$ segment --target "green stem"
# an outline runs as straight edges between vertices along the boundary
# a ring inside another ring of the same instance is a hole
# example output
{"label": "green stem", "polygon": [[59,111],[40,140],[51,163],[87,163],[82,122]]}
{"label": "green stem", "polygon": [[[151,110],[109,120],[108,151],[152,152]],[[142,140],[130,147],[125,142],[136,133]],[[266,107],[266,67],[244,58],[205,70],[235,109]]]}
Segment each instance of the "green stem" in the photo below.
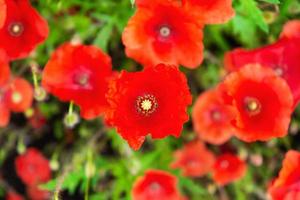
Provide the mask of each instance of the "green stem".
{"label": "green stem", "polygon": [[69,109],[68,114],[71,115],[73,114],[74,106],[74,104],[72,100],[69,105]]}
{"label": "green stem", "polygon": [[30,70],[32,71],[32,74],[34,86],[36,89],[39,87],[37,75],[34,69]]}
{"label": "green stem", "polygon": [[90,183],[90,179],[91,178],[87,177],[87,181],[85,191],[85,200],[88,200],[89,198],[89,191]]}

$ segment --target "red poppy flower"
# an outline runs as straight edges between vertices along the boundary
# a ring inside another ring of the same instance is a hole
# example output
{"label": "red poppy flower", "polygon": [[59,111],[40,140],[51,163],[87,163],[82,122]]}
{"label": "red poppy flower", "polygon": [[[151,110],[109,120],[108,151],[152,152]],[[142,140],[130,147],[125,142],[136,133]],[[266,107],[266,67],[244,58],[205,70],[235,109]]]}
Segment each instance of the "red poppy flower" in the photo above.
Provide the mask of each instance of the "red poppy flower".
{"label": "red poppy flower", "polygon": [[274,180],[272,184],[268,190],[268,192],[272,197],[273,200],[300,200],[300,181],[299,183],[300,177],[300,153],[296,151],[292,150],[291,150],[289,151],[288,151],[283,162],[283,166],[279,174],[279,177]]}
{"label": "red poppy flower", "polygon": [[233,121],[233,125],[237,128],[236,135],[239,138],[245,141],[250,142],[259,140],[264,141],[277,137],[284,137],[287,133],[292,111],[293,99],[290,89],[285,80],[275,74],[273,70],[254,64],[252,65],[248,65],[242,68],[238,71],[234,72],[227,76],[224,82],[220,87],[224,92],[224,96],[227,103],[233,106],[237,111],[236,119]]}
{"label": "red poppy flower", "polygon": [[138,178],[134,184],[132,191],[132,199],[135,200],[148,200],[152,199],[167,200],[182,200],[184,199],[180,194],[177,188],[177,178],[171,174],[170,173],[158,170],[149,170],[145,172],[145,176]]}
{"label": "red poppy flower", "polygon": [[272,69],[280,76],[286,80],[292,91],[294,98],[294,106],[296,106],[300,100],[300,81],[299,77],[300,71],[300,62],[298,58],[300,57],[300,53],[299,49],[300,43],[300,28],[299,21],[294,21],[287,24],[282,32],[281,39],[275,43],[264,47],[252,50],[237,49],[226,54],[225,59],[225,66],[229,71],[233,71],[237,70],[247,64],[252,63],[258,63],[264,66]]}
{"label": "red poppy flower", "polygon": [[111,83],[107,98],[111,106],[109,112],[107,112],[107,122],[112,125],[116,126],[117,130],[121,135],[129,144],[135,150],[139,149],[145,139],[145,136],[149,134],[156,139],[163,138],[169,135],[179,137],[183,124],[188,120],[188,116],[186,112],[187,106],[191,104],[191,97],[187,83],[186,77],[182,74],[176,66],[167,66],[162,64],[155,67],[147,68],[141,72],[130,73],[124,71]]}
{"label": "red poppy flower", "polygon": [[235,110],[230,106],[224,104],[223,99],[221,95],[217,89],[213,89],[205,92],[199,96],[193,108],[192,117],[195,131],[196,131],[201,139],[212,144],[216,144],[217,145],[222,144],[229,140],[235,131],[234,127],[232,126],[231,122],[235,117]]}
{"label": "red poppy flower", "polygon": [[6,195],[6,200],[24,200],[24,198],[20,195],[15,192],[11,191],[9,191]]}
{"label": "red poppy flower", "polygon": [[10,70],[7,57],[4,51],[0,49],[0,87],[1,87],[7,83],[10,77]]}
{"label": "red poppy flower", "polygon": [[11,111],[16,112],[23,112],[27,109],[32,105],[33,97],[33,89],[31,85],[25,79],[19,78],[15,78],[10,85],[10,87],[6,93],[6,96],[9,107]]}
{"label": "red poppy flower", "polygon": [[235,155],[228,153],[226,153],[218,157],[214,165],[213,172],[213,180],[219,185],[225,185],[237,180],[241,178],[245,175],[247,167],[245,162]]}
{"label": "red poppy flower", "polygon": [[226,22],[230,19],[235,15],[235,12],[232,6],[232,0],[182,0],[184,6],[187,7],[186,9],[193,13],[197,19],[198,19],[201,24],[205,23],[208,24],[221,24]]}
{"label": "red poppy flower", "polygon": [[283,31],[281,33],[280,37],[283,38],[288,38],[293,39],[297,38],[300,39],[300,20],[292,20],[288,22],[284,25]]}
{"label": "red poppy flower", "polygon": [[66,43],[56,50],[44,69],[42,79],[42,84],[45,89],[63,101],[72,101],[80,107],[81,111],[81,116],[86,119],[92,119],[102,114],[104,110],[107,106],[107,102],[105,96],[108,86],[107,80],[112,74],[111,58],[98,48],[93,46],[77,45],[73,45],[69,43]]}
{"label": "red poppy flower", "polygon": [[2,96],[0,92],[0,127],[4,127],[8,125],[10,117],[10,110],[6,102],[4,97],[3,99],[3,94]]}
{"label": "red poppy flower", "polygon": [[36,46],[44,41],[48,35],[48,27],[47,23],[30,4],[29,0],[5,0],[7,9],[7,12],[4,24],[0,30],[0,48],[5,50],[10,59],[17,59],[26,57]]}
{"label": "red poppy flower", "polygon": [[16,112],[23,112],[25,111],[31,106],[33,98],[33,89],[31,85],[24,79],[16,77],[16,78],[11,81],[8,82],[0,88],[0,127],[2,127],[6,126],[9,122],[10,117],[10,113],[11,111]]}
{"label": "red poppy flower", "polygon": [[5,0],[0,0],[0,27],[1,29],[4,24],[6,17],[7,8],[6,5]]}
{"label": "red poppy flower", "polygon": [[182,65],[189,68],[195,68],[200,65],[203,59],[202,28],[197,25],[197,22],[193,16],[189,14],[189,12],[183,9],[178,1],[155,1],[152,3],[143,0],[137,2],[139,5],[135,14],[129,21],[127,26],[124,31],[122,37],[127,56],[134,59],[142,64],[146,66],[152,66],[162,63],[174,65]]}
{"label": "red poppy flower", "polygon": [[47,200],[49,199],[51,194],[50,193],[49,191],[42,190],[37,187],[39,186],[29,186],[27,189],[27,194],[29,198],[30,196],[30,200]]}
{"label": "red poppy flower", "polygon": [[15,165],[17,174],[25,184],[31,186],[46,182],[46,181],[50,180],[51,176],[51,171],[50,166],[48,161],[37,149],[33,148],[28,148],[25,154],[18,156],[16,160],[15,161]]}
{"label": "red poppy flower", "polygon": [[179,168],[183,170],[184,177],[185,176],[198,177],[206,174],[212,170],[215,161],[215,157],[213,153],[207,149],[203,143],[199,141],[195,141],[197,142],[192,142],[185,145],[182,150],[177,150],[174,154],[175,160],[171,165],[172,168]]}

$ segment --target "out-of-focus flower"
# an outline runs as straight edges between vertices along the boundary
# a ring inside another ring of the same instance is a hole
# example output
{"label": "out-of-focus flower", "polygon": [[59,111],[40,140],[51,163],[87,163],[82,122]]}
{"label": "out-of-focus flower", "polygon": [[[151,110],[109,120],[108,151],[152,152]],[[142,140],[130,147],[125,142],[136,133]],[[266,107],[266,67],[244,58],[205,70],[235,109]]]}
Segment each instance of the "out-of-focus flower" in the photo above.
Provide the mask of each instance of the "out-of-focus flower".
{"label": "out-of-focus flower", "polygon": [[4,49],[11,60],[23,58],[29,55],[32,50],[39,44],[43,42],[47,37],[49,32],[47,23],[39,14],[30,4],[29,0],[5,0],[0,1],[0,11],[6,7],[6,15],[1,13],[0,20],[0,25],[3,23],[2,27],[0,26],[0,49]]}
{"label": "out-of-focus flower", "polygon": [[300,200],[300,186],[299,182],[300,176],[300,153],[296,151],[292,150],[291,150],[286,153],[282,168],[280,171],[279,176],[273,181],[268,190],[268,192],[271,196],[273,200]]}
{"label": "out-of-focus flower", "polygon": [[177,187],[177,178],[171,174],[170,173],[158,170],[148,170],[143,177],[139,177],[134,184],[132,191],[132,199],[135,200],[149,200],[153,199],[162,200],[181,200],[185,199],[181,195]]}
{"label": "out-of-focus flower", "polygon": [[11,111],[16,112],[23,112],[27,109],[32,105],[33,97],[33,89],[29,82],[22,78],[20,78],[16,77],[12,82],[7,92],[6,91],[6,96],[9,107]]}
{"label": "out-of-focus flower", "polygon": [[23,112],[27,110],[32,104],[33,96],[33,89],[31,85],[26,80],[22,78],[16,77],[10,81],[10,80],[0,87],[0,127],[2,127],[6,126],[9,122],[10,117],[10,113],[11,111],[16,112]]}
{"label": "out-of-focus flower", "polygon": [[15,161],[15,166],[17,174],[24,183],[29,186],[35,186],[38,184],[46,182],[46,181],[50,180],[51,176],[51,171],[50,167],[49,162],[37,149],[33,148],[29,148],[25,153],[25,154],[18,156]]}
{"label": "out-of-focus flower", "polygon": [[93,46],[77,45],[73,45],[68,42],[57,49],[54,53],[44,69],[42,77],[42,85],[48,92],[54,95],[63,101],[72,101],[80,107],[81,111],[81,116],[86,119],[92,119],[102,114],[105,110],[108,104],[105,98],[105,94],[108,89],[108,80],[112,75],[111,58],[98,48]]}
{"label": "out-of-focus flower", "polygon": [[292,21],[288,21],[284,26],[280,36],[282,38],[296,39],[300,39],[300,20],[290,20]]}
{"label": "out-of-focus flower", "polygon": [[47,200],[49,199],[51,195],[49,191],[43,190],[38,188],[38,186],[30,186],[28,187],[27,188],[27,194],[29,198],[30,196],[30,200]]}
{"label": "out-of-focus flower", "polygon": [[31,126],[35,129],[39,129],[43,127],[46,124],[47,120],[46,118],[39,109],[40,108],[35,108],[31,111],[33,112],[28,116],[28,121]]}
{"label": "out-of-focus flower", "polygon": [[275,74],[273,70],[261,66],[257,64],[252,64],[244,67],[237,71],[232,73],[225,78],[224,82],[220,85],[220,89],[223,90],[225,102],[237,109],[236,119],[232,122],[236,129],[235,135],[240,139],[249,142],[260,140],[258,141],[266,141],[278,137],[282,137],[287,134],[291,116],[293,103],[293,98],[290,89],[285,80]]}
{"label": "out-of-focus flower", "polygon": [[191,104],[192,98],[188,87],[186,78],[183,73],[181,73],[177,67],[160,64],[155,67],[147,68],[141,72],[130,73],[125,71],[122,72],[119,77],[112,81],[110,85],[110,89],[107,95],[107,98],[110,104],[110,109],[107,113],[106,119],[109,124],[115,126],[118,132],[129,144],[135,150],[139,149],[145,139],[146,135],[150,134],[155,139],[163,138],[169,135],[179,137],[184,123],[188,120],[187,110],[187,106]]}
{"label": "out-of-focus flower", "polygon": [[127,56],[136,60],[145,66],[151,66],[163,63],[177,66],[182,65],[189,68],[195,68],[199,66],[203,59],[203,47],[202,40],[203,36],[202,27],[197,25],[197,21],[190,13],[190,12],[183,9],[178,1],[154,1],[142,0],[137,2],[138,7],[136,12],[134,15],[129,21],[123,33],[122,39],[126,48],[125,50]]}
{"label": "out-of-focus flower", "polygon": [[286,80],[291,89],[292,93],[294,97],[294,106],[296,106],[300,99],[300,81],[299,77],[300,73],[300,60],[299,62],[300,53],[299,49],[300,43],[300,21],[295,20],[287,23],[282,31],[280,39],[275,43],[267,46],[252,50],[237,49],[227,53],[225,57],[225,67],[230,71],[235,71],[248,64],[254,63],[258,63],[265,67],[273,69],[277,75],[281,77]]}
{"label": "out-of-focus flower", "polygon": [[193,110],[192,114],[194,129],[195,131],[201,139],[209,143],[218,145],[224,143],[229,140],[235,131],[235,129],[230,122],[235,118],[235,109],[228,105],[224,104],[223,99],[220,93],[216,88],[211,90],[207,91],[200,95],[196,101]]}
{"label": "out-of-focus flower", "polygon": [[9,191],[6,195],[5,199],[8,200],[24,200],[24,198],[20,195],[13,191]]}
{"label": "out-of-focus flower", "polygon": [[247,167],[245,162],[235,155],[229,153],[225,153],[225,154],[219,156],[216,161],[214,165],[213,172],[213,180],[219,185],[225,185],[237,180],[241,178],[245,175]]}
{"label": "out-of-focus flower", "polygon": [[173,163],[171,165],[172,168],[178,168],[182,169],[185,176],[198,177],[202,176],[208,173],[212,170],[215,161],[215,157],[213,153],[207,149],[203,143],[199,141],[195,141],[187,144],[181,150],[177,150],[174,154],[175,159]]}
{"label": "out-of-focus flower", "polygon": [[196,19],[197,19],[200,24],[220,24],[225,23],[232,18],[235,14],[235,12],[232,6],[232,0],[182,0],[184,8],[193,14]]}

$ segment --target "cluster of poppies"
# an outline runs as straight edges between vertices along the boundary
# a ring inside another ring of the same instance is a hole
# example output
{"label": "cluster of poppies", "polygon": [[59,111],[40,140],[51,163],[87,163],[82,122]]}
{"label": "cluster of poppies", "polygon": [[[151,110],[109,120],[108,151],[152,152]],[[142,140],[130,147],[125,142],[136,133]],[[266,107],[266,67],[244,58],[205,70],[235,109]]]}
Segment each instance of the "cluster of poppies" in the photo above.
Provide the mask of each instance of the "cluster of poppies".
{"label": "cluster of poppies", "polygon": [[[180,65],[192,69],[198,67],[203,59],[203,29],[206,24],[219,24],[224,23],[234,16],[231,0],[135,0],[136,11],[125,28],[122,38],[127,56],[135,60],[145,67],[140,72],[113,71],[111,58],[98,47],[67,42],[54,51],[42,72],[42,87],[63,102],[71,102],[80,107],[80,114],[82,118],[89,120],[102,116],[108,126],[115,127],[120,134],[134,150],[139,150],[148,134],[155,139],[160,139],[170,135],[180,137],[184,123],[188,121],[187,107],[193,103],[186,77],[179,69]],[[195,102],[192,113],[194,129],[198,136],[197,140],[186,144],[182,149],[175,152],[171,168],[180,168],[185,176],[199,177],[211,172],[215,182],[221,186],[243,177],[246,171],[246,163],[233,153],[226,153],[216,156],[206,148],[204,142],[219,145],[224,143],[234,136],[245,142],[267,141],[273,138],[283,137],[287,134],[292,112],[300,100],[300,60],[300,51],[296,48],[300,47],[300,21],[291,21],[286,24],[278,41],[271,45],[253,50],[236,49],[225,55],[225,68],[230,72],[218,86],[201,94]],[[34,92],[32,87],[26,80],[10,74],[9,62],[29,56],[30,52],[46,39],[49,33],[47,22],[33,9],[28,0],[0,0],[0,126],[7,126],[10,112],[23,112],[31,106]],[[139,178],[134,185],[132,195],[134,200],[155,199],[181,200],[185,199],[178,190],[176,178],[167,172],[156,170],[148,170],[144,177]],[[35,149],[28,149],[26,153],[17,158],[16,167],[18,175],[29,188],[28,195],[40,192],[43,199],[47,193],[38,190],[37,185],[50,179],[51,171],[47,160]],[[292,151],[287,154],[280,177],[271,184],[269,191],[274,200],[285,199],[295,199],[300,189],[297,182],[300,176],[300,158],[299,153]]]}
{"label": "cluster of poppies", "polygon": [[22,78],[11,74],[9,66],[9,62],[27,57],[35,47],[46,39],[48,35],[48,27],[47,23],[30,4],[28,0],[17,1],[11,0],[1,0],[0,3],[0,74],[0,127],[6,126],[9,122],[10,116],[10,112],[23,112],[31,107],[33,98],[33,88],[29,82]]}

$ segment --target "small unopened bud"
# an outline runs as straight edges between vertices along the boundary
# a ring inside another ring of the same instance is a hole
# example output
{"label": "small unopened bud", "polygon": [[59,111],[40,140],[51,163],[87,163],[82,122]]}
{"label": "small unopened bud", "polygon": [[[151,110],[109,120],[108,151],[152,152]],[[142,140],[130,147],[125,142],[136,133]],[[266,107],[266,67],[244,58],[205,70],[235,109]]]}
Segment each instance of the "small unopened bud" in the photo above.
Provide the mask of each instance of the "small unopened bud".
{"label": "small unopened bud", "polygon": [[21,154],[25,153],[26,150],[26,146],[24,145],[23,140],[19,140],[17,146],[17,151],[20,155]]}
{"label": "small unopened bud", "polygon": [[82,40],[78,34],[76,34],[72,37],[71,42],[71,44],[74,45],[78,45],[82,43]]}
{"label": "small unopened bud", "polygon": [[263,16],[265,21],[267,24],[271,24],[275,21],[277,17],[277,13],[270,11],[265,11],[264,13],[263,11]]}
{"label": "small unopened bud", "polygon": [[34,94],[34,98],[38,101],[44,101],[47,97],[47,93],[44,88],[40,87],[36,87],[38,88],[35,88]]}
{"label": "small unopened bud", "polygon": [[32,108],[30,108],[26,110],[25,113],[24,113],[27,118],[31,118],[34,114],[34,109]]}
{"label": "small unopened bud", "polygon": [[57,171],[58,170],[60,165],[59,166],[59,162],[55,159],[53,160],[51,160],[50,163],[50,167],[53,171]]}
{"label": "small unopened bud", "polygon": [[65,115],[64,119],[64,123],[66,127],[70,128],[74,128],[76,124],[77,125],[78,124],[80,119],[77,113],[73,112],[71,113],[69,113]]}
{"label": "small unopened bud", "polygon": [[290,132],[292,135],[296,135],[298,133],[299,129],[299,124],[298,126],[297,122],[292,122],[290,126]]}
{"label": "small unopened bud", "polygon": [[211,194],[215,194],[217,189],[216,185],[214,184],[209,184],[207,187],[208,192]]}
{"label": "small unopened bud", "polygon": [[263,157],[259,154],[254,154],[250,156],[250,160],[253,165],[256,166],[261,166],[263,163]]}
{"label": "small unopened bud", "polygon": [[242,160],[246,160],[248,156],[248,153],[246,149],[241,149],[239,152],[239,156]]}
{"label": "small unopened bud", "polygon": [[90,178],[94,176],[96,172],[96,168],[94,164],[91,162],[87,162],[85,166],[85,174],[87,178]]}

